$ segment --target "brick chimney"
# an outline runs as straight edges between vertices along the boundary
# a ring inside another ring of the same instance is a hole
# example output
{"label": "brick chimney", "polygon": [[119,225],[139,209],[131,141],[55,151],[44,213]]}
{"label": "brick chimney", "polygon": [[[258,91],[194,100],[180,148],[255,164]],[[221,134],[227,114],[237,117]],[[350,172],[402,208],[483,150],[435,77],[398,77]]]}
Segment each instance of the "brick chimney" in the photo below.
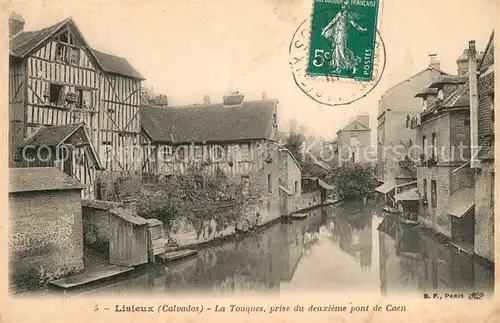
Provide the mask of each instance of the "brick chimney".
{"label": "brick chimney", "polygon": [[468,74],[470,102],[470,124],[471,146],[471,168],[479,168],[480,166],[478,155],[479,150],[478,135],[478,100],[477,77],[477,63],[476,54],[475,41],[469,41],[468,58]]}
{"label": "brick chimney", "polygon": [[429,67],[431,68],[440,69],[440,62],[437,58],[437,54],[435,53],[429,53],[430,60]]}
{"label": "brick chimney", "polygon": [[23,31],[25,23],[25,21],[21,14],[15,12],[11,12],[9,15],[9,37],[12,37]]}
{"label": "brick chimney", "polygon": [[363,125],[364,125],[369,128],[370,127],[369,124],[369,115],[360,115],[356,117],[356,120]]}
{"label": "brick chimney", "polygon": [[223,105],[226,106],[237,106],[242,104],[244,97],[244,95],[238,91],[235,91],[223,96]]}

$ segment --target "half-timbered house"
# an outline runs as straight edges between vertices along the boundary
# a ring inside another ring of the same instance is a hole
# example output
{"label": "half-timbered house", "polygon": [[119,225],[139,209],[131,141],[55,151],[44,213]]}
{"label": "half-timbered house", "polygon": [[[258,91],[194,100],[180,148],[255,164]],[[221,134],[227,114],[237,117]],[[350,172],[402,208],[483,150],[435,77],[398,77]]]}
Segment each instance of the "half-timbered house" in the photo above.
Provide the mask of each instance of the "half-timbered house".
{"label": "half-timbered house", "polygon": [[134,145],[140,148],[140,92],[142,77],[125,59],[97,51],[91,48],[73,19],[69,18],[41,30],[25,31],[23,18],[19,14],[10,15],[9,34],[9,104],[11,164],[15,166],[25,166],[20,149],[26,147],[26,141],[42,129],[48,127],[83,124],[86,140],[79,140],[80,146],[78,154],[86,176],[78,178],[77,174],[72,174],[89,187],[93,185],[100,162],[95,161],[96,157],[101,160],[105,170],[114,171],[140,171],[140,161],[136,160]]}
{"label": "half-timbered house", "polygon": [[243,95],[237,93],[224,97],[223,103],[213,104],[202,104],[179,107],[164,107],[142,106],[141,113],[144,141],[143,175],[146,179],[159,174],[167,175],[177,172],[183,173],[190,165],[198,164],[213,172],[223,172],[232,178],[247,183],[250,191],[266,196],[268,213],[275,213],[279,215],[277,136],[277,100],[243,101]]}

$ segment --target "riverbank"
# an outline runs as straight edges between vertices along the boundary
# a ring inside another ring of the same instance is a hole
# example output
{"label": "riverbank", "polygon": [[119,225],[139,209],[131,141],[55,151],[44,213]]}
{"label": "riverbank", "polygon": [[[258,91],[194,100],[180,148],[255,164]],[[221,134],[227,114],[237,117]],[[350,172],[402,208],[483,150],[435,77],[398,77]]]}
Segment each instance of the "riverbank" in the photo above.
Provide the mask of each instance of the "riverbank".
{"label": "riverbank", "polygon": [[[258,233],[275,224],[285,219],[289,218],[289,216],[283,216],[283,215],[269,221],[258,224],[252,227],[247,231],[243,232],[236,232],[235,228],[231,227],[221,231],[218,236],[203,238],[196,238],[196,236],[191,233],[187,235],[177,234],[179,235],[173,234],[169,236],[176,241],[178,245],[177,247],[172,247],[167,249],[167,252],[171,252],[189,249],[194,249],[198,250],[218,244],[236,238],[244,237],[253,234]],[[309,212],[315,209],[326,206],[335,204],[339,202],[338,198],[333,200],[327,200],[326,202],[296,210],[294,213],[298,213]]]}
{"label": "riverbank", "polygon": [[480,292],[490,296],[494,285],[494,271],[482,266],[466,255],[460,256],[451,248],[444,245],[436,239],[419,234],[408,234],[405,229],[403,244],[398,244],[392,233],[385,234],[377,229],[384,217],[379,216],[380,208],[373,203],[364,204],[360,201],[346,201],[341,206],[319,207],[310,211],[306,219],[274,220],[251,231],[198,245],[198,254],[185,260],[172,262],[166,265],[149,265],[144,268],[138,267],[132,272],[115,280],[100,282],[83,290],[76,291],[71,295],[134,295],[139,291],[145,295],[181,295],[193,293],[218,296],[235,293],[258,293],[268,295],[281,292],[325,291],[341,294],[350,289],[399,297],[402,293],[422,296],[422,287],[427,292],[453,293]]}

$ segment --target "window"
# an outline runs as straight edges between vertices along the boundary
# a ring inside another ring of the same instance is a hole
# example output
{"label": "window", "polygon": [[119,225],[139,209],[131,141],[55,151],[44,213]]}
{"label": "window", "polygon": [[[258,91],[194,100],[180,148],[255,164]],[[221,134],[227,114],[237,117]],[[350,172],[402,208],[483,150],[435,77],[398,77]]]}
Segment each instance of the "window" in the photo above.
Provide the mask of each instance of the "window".
{"label": "window", "polygon": [[426,154],[426,147],[427,141],[427,137],[424,135],[422,138],[422,149],[424,154]]}
{"label": "window", "polygon": [[432,142],[432,157],[434,161],[435,158],[437,153],[436,140],[436,133],[434,133],[436,132],[432,133],[431,144]]}
{"label": "window", "polygon": [[80,150],[76,150],[78,151],[74,151],[74,158],[75,164],[81,166],[85,165],[85,152]]}
{"label": "window", "polygon": [[163,160],[167,160],[171,157],[172,153],[172,148],[169,146],[163,146],[161,149],[161,156]]}
{"label": "window", "polygon": [[78,108],[88,110],[93,108],[92,99],[93,95],[92,91],[80,89],[77,90],[78,98]]}
{"label": "window", "polygon": [[180,160],[184,160],[185,158],[185,147],[183,146],[178,146],[176,150],[177,154],[177,158]]}
{"label": "window", "polygon": [[62,62],[66,61],[66,47],[64,44],[58,43],[57,42],[56,49],[56,58],[55,56],[56,61],[60,61]]}
{"label": "window", "polygon": [[350,139],[351,147],[356,146],[360,145],[359,144],[359,141],[357,136],[351,136]]}
{"label": "window", "polygon": [[431,180],[431,206],[434,208],[438,207],[437,206],[437,184],[436,180]]}
{"label": "window", "polygon": [[269,194],[270,194],[274,193],[272,191],[272,176],[270,173],[267,177],[268,190]]}
{"label": "window", "polygon": [[247,144],[240,144],[239,146],[239,150],[240,158],[243,160],[248,160],[249,156],[249,145]]}
{"label": "window", "polygon": [[49,103],[56,105],[60,105],[62,100],[63,88],[65,88],[61,85],[55,84],[50,84],[49,93]]}
{"label": "window", "polygon": [[298,193],[298,181],[294,181],[294,195]]}
{"label": "window", "polygon": [[356,156],[354,152],[352,152],[351,155],[351,159],[354,164],[356,161]]}
{"label": "window", "polygon": [[427,179],[423,179],[423,200],[424,204],[427,204],[428,197],[427,194]]}
{"label": "window", "polygon": [[201,146],[196,146],[195,145],[194,150],[195,159],[202,159],[203,157],[203,147]]}
{"label": "window", "polygon": [[438,100],[443,100],[444,96],[443,90],[441,88],[438,92],[437,97]]}
{"label": "window", "polygon": [[277,127],[277,115],[275,114],[273,114],[273,126],[276,127]]}
{"label": "window", "polygon": [[72,47],[67,47],[68,55],[68,62],[71,64],[78,65],[80,56],[80,51],[78,48]]}
{"label": "window", "polygon": [[226,152],[226,148],[221,146],[216,145],[214,149],[215,149],[215,155],[218,160],[223,159],[225,156]]}
{"label": "window", "polygon": [[470,126],[470,118],[465,118],[464,121],[464,126]]}
{"label": "window", "polygon": [[426,99],[424,99],[423,102],[423,111],[427,110],[428,104]]}

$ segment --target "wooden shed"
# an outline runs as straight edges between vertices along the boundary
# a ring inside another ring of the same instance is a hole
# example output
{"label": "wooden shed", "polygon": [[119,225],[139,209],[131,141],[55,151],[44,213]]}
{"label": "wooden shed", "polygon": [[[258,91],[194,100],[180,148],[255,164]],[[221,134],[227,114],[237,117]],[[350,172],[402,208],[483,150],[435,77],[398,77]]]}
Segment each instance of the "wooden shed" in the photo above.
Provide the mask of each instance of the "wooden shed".
{"label": "wooden shed", "polygon": [[148,261],[148,222],[143,218],[136,215],[130,211],[120,207],[110,209],[109,230],[109,245],[110,263],[123,266],[134,266],[147,263]]}

